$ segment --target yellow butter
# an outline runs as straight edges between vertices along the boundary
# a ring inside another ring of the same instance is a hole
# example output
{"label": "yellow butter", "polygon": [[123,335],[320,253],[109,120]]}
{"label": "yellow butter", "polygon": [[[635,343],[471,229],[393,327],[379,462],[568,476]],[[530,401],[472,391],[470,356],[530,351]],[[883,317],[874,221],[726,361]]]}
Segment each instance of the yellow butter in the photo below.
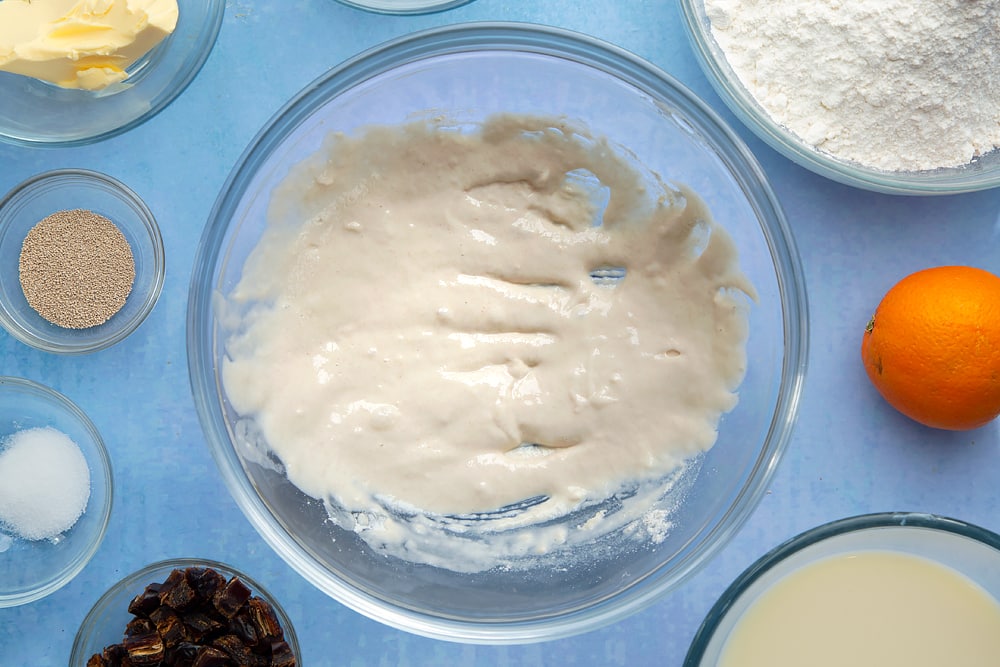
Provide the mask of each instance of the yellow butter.
{"label": "yellow butter", "polygon": [[127,78],[126,69],[174,31],[178,17],[177,0],[0,0],[0,70],[44,80],[63,87],[99,90]]}

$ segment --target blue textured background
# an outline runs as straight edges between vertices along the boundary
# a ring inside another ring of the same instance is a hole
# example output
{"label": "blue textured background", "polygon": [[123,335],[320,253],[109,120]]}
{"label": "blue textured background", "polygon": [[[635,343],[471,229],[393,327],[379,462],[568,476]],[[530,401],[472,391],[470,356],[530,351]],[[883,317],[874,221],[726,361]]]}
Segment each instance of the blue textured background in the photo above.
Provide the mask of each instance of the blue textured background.
{"label": "blue textured background", "polygon": [[811,352],[799,419],[790,448],[758,510],[725,550],[679,590],[643,612],[610,627],[568,640],[525,646],[463,646],[411,636],[363,618],[316,591],[272,553],[237,510],[210,459],[193,406],[187,376],[184,330],[188,282],[198,239],[223,181],[252,136],[291,95],[330,67],[375,44],[420,28],[470,20],[522,20],[570,28],[613,42],[667,70],[736,125],[699,70],[682,29],[678,7],[670,0],[509,1],[481,0],[446,13],[416,17],[386,17],[347,8],[331,0],[230,1],[217,46],[197,79],[169,108],[137,129],[92,146],[54,150],[0,145],[0,193],[38,172],[57,167],[93,168],[119,178],[138,192],[159,219],[167,251],[166,285],[156,308],[137,333],[113,348],[84,357],[58,357],[31,350],[0,331],[0,374],[26,377],[54,387],[81,405],[105,436],[117,474],[116,503],[107,537],[95,558],[73,582],[41,602],[0,611],[0,665],[14,667],[65,666],[75,631],[92,603],[118,578],[152,561],[175,556],[215,557],[243,568],[278,595],[296,625],[307,665],[395,666],[679,665],[700,621],[718,595],[741,570],[775,544],[821,522],[868,511],[909,510],[946,514],[1000,531],[997,483],[1000,432],[996,423],[972,432],[954,434],[922,428],[891,411],[871,389],[858,358],[862,329],[882,294],[904,274],[936,264],[972,264],[1000,273],[1000,191],[928,199],[876,195],[826,181],[779,156],[742,127],[736,127],[762,163],[784,207],[802,254],[810,302]]}

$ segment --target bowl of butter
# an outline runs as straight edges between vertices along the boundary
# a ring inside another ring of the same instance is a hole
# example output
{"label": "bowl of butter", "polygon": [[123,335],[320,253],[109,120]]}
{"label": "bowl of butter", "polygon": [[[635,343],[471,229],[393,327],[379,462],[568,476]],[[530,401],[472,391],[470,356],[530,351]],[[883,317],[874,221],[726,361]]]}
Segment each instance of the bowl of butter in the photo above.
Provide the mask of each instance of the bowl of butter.
{"label": "bowl of butter", "polygon": [[414,633],[448,640],[491,643],[539,641],[579,633],[624,617],[677,587],[725,543],[755,506],[789,438],[805,367],[806,306],[797,254],[776,198],[752,156],[720,119],[668,75],[621,49],[576,33],[524,24],[477,23],[424,31],[375,48],[334,69],[289,102],[248,147],[219,196],[200,244],[188,297],[189,375],[206,439],[232,496],[269,545],[317,588],[362,614]]}
{"label": "bowl of butter", "polygon": [[23,145],[65,146],[87,144],[120,134],[150,119],[175,99],[196,76],[214,47],[226,6],[223,0],[103,0],[99,2],[78,2],[74,0],[48,0],[44,2],[8,0],[0,3],[0,141]]}

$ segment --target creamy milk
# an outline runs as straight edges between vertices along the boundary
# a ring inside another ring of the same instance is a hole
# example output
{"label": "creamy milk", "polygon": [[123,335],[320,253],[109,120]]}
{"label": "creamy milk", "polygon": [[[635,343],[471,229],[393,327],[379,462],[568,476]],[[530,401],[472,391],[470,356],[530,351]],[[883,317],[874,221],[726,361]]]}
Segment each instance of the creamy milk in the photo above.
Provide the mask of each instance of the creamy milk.
{"label": "creamy milk", "polygon": [[482,525],[494,532],[545,521],[606,498],[639,479],[658,483],[715,442],[718,419],[736,404],[735,389],[744,375],[749,284],[739,270],[734,244],[691,190],[666,186],[606,143],[556,119],[500,115],[472,132],[425,123],[373,128],[354,136],[334,135],[321,153],[292,172],[275,195],[267,229],[227,304],[241,315],[221,370],[226,392],[237,412],[251,417],[290,480],[306,494],[327,502],[333,520],[387,551],[415,560],[442,559],[469,569],[488,567],[517,553],[539,553],[584,534],[593,538],[639,517],[627,507],[582,517],[579,531],[562,524],[508,541],[492,536],[477,553],[448,554],[435,549],[434,540],[466,538]]}
{"label": "creamy milk", "polygon": [[1000,603],[966,577],[953,570],[929,560],[899,552],[864,551],[822,559],[787,575],[751,605],[726,642],[718,667],[987,667],[1000,664]]}

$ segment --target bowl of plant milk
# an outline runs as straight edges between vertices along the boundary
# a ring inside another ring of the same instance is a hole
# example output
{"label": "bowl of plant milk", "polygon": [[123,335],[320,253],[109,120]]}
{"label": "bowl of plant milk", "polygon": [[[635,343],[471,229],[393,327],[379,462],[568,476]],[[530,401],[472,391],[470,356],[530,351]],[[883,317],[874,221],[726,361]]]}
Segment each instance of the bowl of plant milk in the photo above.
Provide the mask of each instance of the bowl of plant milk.
{"label": "bowl of plant milk", "polygon": [[918,513],[879,513],[843,519],[811,529],[772,550],[747,569],[721,596],[700,627],[684,663],[685,667],[771,667],[852,665],[858,667],[887,665],[977,667],[995,663],[1000,647],[1000,536],[982,528],[953,519]]}

